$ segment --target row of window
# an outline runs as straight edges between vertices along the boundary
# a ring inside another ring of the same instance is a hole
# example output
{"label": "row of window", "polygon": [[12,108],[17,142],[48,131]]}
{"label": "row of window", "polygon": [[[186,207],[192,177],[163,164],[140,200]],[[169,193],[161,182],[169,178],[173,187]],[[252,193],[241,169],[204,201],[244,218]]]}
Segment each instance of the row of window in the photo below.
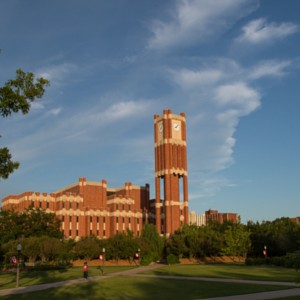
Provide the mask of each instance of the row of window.
{"label": "row of window", "polygon": [[[74,217],[72,216],[69,216],[69,222],[71,223],[73,219],[72,217]],[[76,222],[79,222],[79,216],[74,216],[76,218]],[[63,223],[66,219],[65,216],[62,216],[62,221]],[[93,221],[93,217],[91,215],[90,219],[90,223],[94,222]],[[96,217],[96,222],[99,223],[100,217]],[[119,217],[116,217],[116,223],[119,223]],[[125,217],[122,217],[122,223],[125,223]],[[104,216],[103,218],[103,223],[107,222],[106,221],[106,219]],[[128,223],[131,223],[131,219],[129,216],[128,221]],[[139,220],[137,217],[136,222],[137,220],[137,224],[139,224]]]}
{"label": "row of window", "polygon": [[[73,202],[68,202],[69,204],[68,209],[73,209],[71,208],[78,209],[79,209],[79,204],[78,202],[72,203]],[[67,208],[65,202],[62,202],[62,208]],[[125,210],[125,206],[123,203],[122,206],[120,204],[120,208],[123,210]],[[42,203],[44,202],[40,201],[39,202],[39,207],[42,208]],[[46,202],[46,208],[49,208],[49,202]],[[116,204],[116,210],[119,210],[119,204]],[[131,210],[131,206],[129,203],[128,208],[129,212]],[[34,206],[34,201],[32,201],[32,205]]]}

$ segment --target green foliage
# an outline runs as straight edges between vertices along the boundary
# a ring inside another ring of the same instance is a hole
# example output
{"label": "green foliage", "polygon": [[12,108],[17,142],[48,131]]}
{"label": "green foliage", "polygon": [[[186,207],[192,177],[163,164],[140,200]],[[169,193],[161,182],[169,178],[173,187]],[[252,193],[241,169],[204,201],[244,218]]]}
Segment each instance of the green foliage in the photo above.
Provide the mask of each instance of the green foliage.
{"label": "green foliage", "polygon": [[249,234],[244,226],[240,224],[236,224],[228,223],[224,224],[212,223],[211,225],[199,227],[195,225],[185,225],[178,229],[170,238],[167,242],[167,254],[173,254],[179,257],[194,258],[201,258],[206,256],[230,255],[235,256],[247,253],[247,250],[249,246]]}
{"label": "green foliage", "polygon": [[14,162],[11,160],[12,158],[8,148],[6,147],[2,148],[0,148],[0,178],[5,179],[7,179],[12,172],[16,169],[18,169],[19,165],[19,163],[18,162]]}
{"label": "green foliage", "polygon": [[273,221],[263,221],[262,223],[258,223],[248,222],[247,227],[251,233],[250,237],[251,241],[251,247],[248,255],[255,257],[263,256],[263,249],[266,244],[267,248],[267,252],[268,256],[283,256],[290,252],[296,251],[300,249],[300,225],[293,222],[288,218],[281,218]]}
{"label": "green foliage", "polygon": [[290,253],[285,256],[275,257],[268,257],[264,258],[260,257],[253,258],[255,257],[248,257],[245,262],[246,265],[269,265],[282,267],[289,268],[293,268],[298,272],[300,269],[300,254],[298,253]]}
{"label": "green foliage", "polygon": [[20,111],[24,114],[28,113],[30,109],[30,102],[32,102],[37,98],[41,98],[45,91],[45,87],[49,85],[49,81],[43,78],[38,78],[35,80],[34,74],[30,72],[26,73],[19,68],[16,72],[16,79],[8,80],[4,86],[0,88],[0,113],[3,117],[7,117],[13,113]]}
{"label": "green foliage", "polygon": [[179,258],[175,255],[171,253],[171,255],[170,253],[167,257],[167,261],[168,265],[176,264],[179,263]]}
{"label": "green foliage", "polygon": [[133,233],[129,230],[125,231],[127,232],[117,233],[116,235],[109,239],[109,245],[108,252],[111,257],[117,260],[122,259],[129,259],[133,257],[139,247],[137,239],[133,236]]}
{"label": "green foliage", "polygon": [[13,211],[1,211],[0,218],[0,244],[5,243],[11,240],[16,240],[20,238],[32,237],[41,236],[47,236],[57,238],[62,238],[63,236],[60,230],[60,221],[54,213],[47,213],[41,209],[30,208],[18,213]]}
{"label": "green foliage", "polygon": [[77,258],[88,260],[90,260],[99,256],[100,251],[100,247],[99,240],[94,236],[88,236],[90,237],[85,237],[81,238],[78,242],[76,242],[74,249],[76,259]]}
{"label": "green foliage", "polygon": [[164,247],[164,238],[161,237],[158,232],[155,225],[151,224],[144,224],[142,232],[139,241],[140,246],[141,250],[141,257],[142,263],[145,263],[151,260],[151,262],[160,260],[162,257],[162,255]]}
{"label": "green foliage", "polygon": [[[0,87],[0,115],[3,117],[7,117],[14,113],[21,111],[23,114],[27,114],[29,112],[31,103],[32,102],[42,97],[45,91],[45,87],[49,85],[49,81],[43,78],[37,78],[36,80],[34,74],[30,72],[26,73],[19,68],[16,72],[16,79],[11,80],[7,81],[3,87]],[[5,148],[0,148],[0,178],[7,179],[12,172],[19,167],[19,163],[11,161],[12,157],[7,147],[3,147]]]}

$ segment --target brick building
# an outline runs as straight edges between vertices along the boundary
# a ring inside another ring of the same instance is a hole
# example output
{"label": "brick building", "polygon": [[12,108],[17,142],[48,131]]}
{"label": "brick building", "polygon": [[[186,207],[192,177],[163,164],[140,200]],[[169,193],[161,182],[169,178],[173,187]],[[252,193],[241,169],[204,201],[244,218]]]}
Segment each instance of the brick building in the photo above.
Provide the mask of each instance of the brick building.
{"label": "brick building", "polygon": [[237,213],[220,213],[216,210],[213,210],[209,209],[209,210],[205,212],[206,224],[210,223],[211,222],[219,222],[220,224],[224,224],[222,223],[227,222],[238,223],[239,219],[239,217]]}
{"label": "brick building", "polygon": [[[154,115],[155,186],[155,199],[150,201],[149,185],[141,186],[135,186],[130,182],[126,182],[123,187],[115,188],[108,188],[106,180],[95,182],[90,182],[81,177],[78,182],[52,193],[25,192],[19,195],[10,195],[2,199],[2,210],[10,210],[21,211],[31,206],[55,213],[62,222],[62,227],[65,237],[79,238],[85,236],[94,235],[100,238],[108,238],[119,232],[130,230],[136,235],[140,234],[144,224],[148,222],[155,224],[159,233],[169,236],[183,224],[188,224],[188,192],[187,169],[186,130],[185,114],[176,115],[170,110],[164,110],[162,116]],[[183,193],[183,199],[179,198]]]}
{"label": "brick building", "polygon": [[106,180],[102,180],[102,182],[89,182],[84,178],[80,178],[78,182],[55,192],[49,194],[33,192],[28,192],[18,195],[12,195],[5,197],[2,201],[2,210],[10,210],[21,211],[31,206],[43,209],[47,212],[53,212],[62,222],[62,227],[65,237],[80,238],[78,237],[94,235],[100,238],[107,238],[119,232],[130,230],[138,236],[141,232],[143,223],[147,222],[147,212],[149,208],[149,185],[141,186],[133,186],[131,182],[126,182],[124,186],[116,189],[108,188]]}

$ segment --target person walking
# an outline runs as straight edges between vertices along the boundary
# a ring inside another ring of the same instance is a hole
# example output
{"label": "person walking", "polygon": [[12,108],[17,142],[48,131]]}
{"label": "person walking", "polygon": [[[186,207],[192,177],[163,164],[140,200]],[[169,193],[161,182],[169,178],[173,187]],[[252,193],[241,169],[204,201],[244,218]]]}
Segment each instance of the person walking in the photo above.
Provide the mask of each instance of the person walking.
{"label": "person walking", "polygon": [[83,269],[83,276],[86,280],[88,278],[88,274],[89,268],[87,262],[84,262]]}

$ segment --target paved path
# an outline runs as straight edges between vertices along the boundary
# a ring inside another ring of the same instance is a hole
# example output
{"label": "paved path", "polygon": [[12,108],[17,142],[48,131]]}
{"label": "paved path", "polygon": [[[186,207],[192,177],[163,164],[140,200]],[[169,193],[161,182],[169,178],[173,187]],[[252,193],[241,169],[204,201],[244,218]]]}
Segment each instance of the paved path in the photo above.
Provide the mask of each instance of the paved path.
{"label": "paved path", "polygon": [[290,289],[277,291],[234,296],[211,298],[201,300],[257,300],[274,299],[284,297],[295,296],[299,295],[300,300],[300,288],[296,288],[296,284],[289,282],[260,281],[248,280],[223,279],[213,278],[195,277],[177,276],[149,275],[137,274],[147,271],[162,267],[160,264],[153,264],[149,266],[144,266],[128,270],[113,273],[102,276],[97,276],[91,277],[87,280],[83,278],[72,280],[58,282],[38,285],[23,287],[8,289],[0,290],[0,296],[3,296],[13,294],[20,294],[52,288],[71,285],[78,284],[82,284],[90,281],[94,281],[103,280],[108,278],[121,275],[126,276],[132,276],[169,279],[184,280],[206,281],[215,282],[247,283],[251,284],[274,285],[278,285],[286,287],[295,287],[294,289]]}

